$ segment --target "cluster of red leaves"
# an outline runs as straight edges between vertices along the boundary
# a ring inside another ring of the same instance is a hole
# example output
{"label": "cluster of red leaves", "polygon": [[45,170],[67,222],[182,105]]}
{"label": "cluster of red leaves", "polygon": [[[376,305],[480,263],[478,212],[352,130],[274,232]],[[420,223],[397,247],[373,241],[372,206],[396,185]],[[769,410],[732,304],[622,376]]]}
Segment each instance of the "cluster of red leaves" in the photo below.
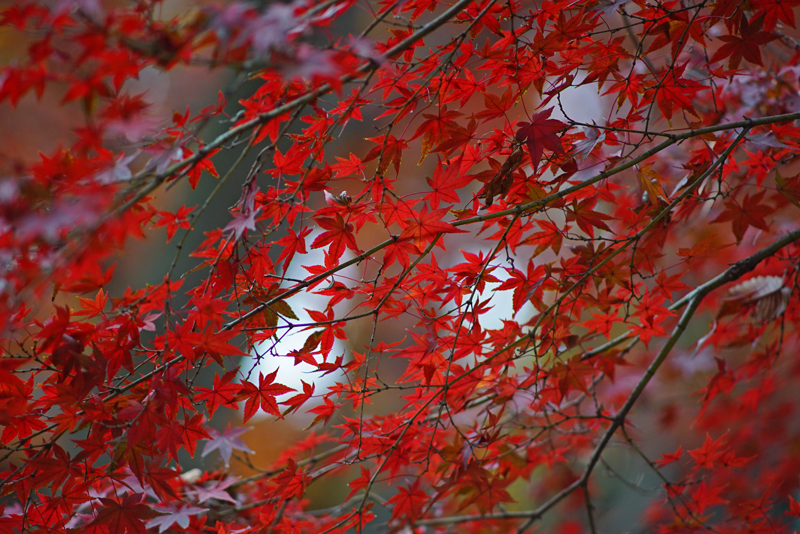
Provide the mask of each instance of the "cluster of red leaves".
{"label": "cluster of red leaves", "polygon": [[[775,532],[789,529],[800,513],[796,381],[800,376],[797,302],[800,115],[795,1],[577,1],[411,0],[404,2],[339,0],[198,7],[172,19],[163,18],[161,1],[25,0],[0,10],[0,26],[26,40],[26,52],[3,68],[0,83],[2,106],[57,93],[63,106],[80,106],[86,123],[65,134],[64,148],[12,166],[0,181],[0,532],[154,533],[413,531],[524,532],[547,514],[565,532],[650,529],[655,532]],[[145,70],[187,67],[234,70],[259,85],[231,114],[226,91],[207,109],[149,117],[147,94],[131,94],[128,82]],[[251,478],[234,477],[230,459],[253,453],[239,437],[247,428],[209,423],[242,408],[245,423],[257,414],[306,416],[314,430]],[[153,199],[171,184],[213,182],[223,187],[251,148],[258,152],[227,225],[211,230],[192,252],[182,247],[215,193],[199,208],[161,208]],[[178,257],[189,254],[204,278],[196,285],[169,265],[158,283],[114,293],[114,262],[130,238],[152,238],[162,226]],[[598,466],[616,472],[612,443],[624,444],[657,486],[645,515],[614,525],[606,507],[615,506]],[[300,392],[238,362],[249,353],[313,367]],[[723,286],[755,270],[781,286],[725,304]],[[329,478],[344,497],[332,508],[316,509],[305,493],[310,483]],[[372,120],[366,144],[341,153],[337,140]],[[315,298],[303,321],[288,300],[306,295]],[[235,152],[238,161],[220,174],[215,167],[219,151]],[[303,345],[282,355],[280,339],[301,334]],[[590,93],[591,114],[568,103]],[[187,455],[205,462],[203,471],[186,470]],[[313,378],[335,375],[335,385],[317,388]],[[205,131],[210,123],[226,128],[214,138]],[[378,396],[391,398],[378,409],[369,406]]]}

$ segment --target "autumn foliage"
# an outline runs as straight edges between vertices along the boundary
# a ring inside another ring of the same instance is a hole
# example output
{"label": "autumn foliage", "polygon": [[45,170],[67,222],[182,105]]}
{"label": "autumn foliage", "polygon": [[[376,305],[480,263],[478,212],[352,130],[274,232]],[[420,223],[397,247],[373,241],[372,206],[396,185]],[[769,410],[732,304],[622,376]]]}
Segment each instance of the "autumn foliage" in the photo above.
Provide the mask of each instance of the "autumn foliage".
{"label": "autumn foliage", "polygon": [[[4,134],[0,184],[0,533],[258,533],[791,532],[800,517],[800,296],[800,41],[793,0],[328,0],[185,2],[158,0],[24,0],[6,3],[0,14],[5,50],[0,78],[0,109],[58,139],[35,156],[9,149],[14,134]],[[222,80],[210,104],[155,112],[145,78],[190,72]],[[266,442],[291,429],[292,443],[265,461],[244,441],[254,424]],[[294,387],[280,377],[295,365],[308,370]],[[157,272],[132,286],[121,269]]]}

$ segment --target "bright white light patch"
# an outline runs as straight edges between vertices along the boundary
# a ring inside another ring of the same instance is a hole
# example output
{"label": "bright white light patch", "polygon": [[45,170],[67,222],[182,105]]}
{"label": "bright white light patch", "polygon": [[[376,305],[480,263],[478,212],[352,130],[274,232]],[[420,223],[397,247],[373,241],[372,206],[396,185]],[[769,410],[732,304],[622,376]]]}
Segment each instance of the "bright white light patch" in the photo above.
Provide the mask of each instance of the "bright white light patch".
{"label": "bright white light patch", "polygon": [[[299,413],[303,414],[306,410],[321,403],[321,397],[342,375],[336,371],[325,376],[309,363],[299,362],[296,366],[294,358],[288,355],[294,351],[299,351],[304,345],[306,340],[315,330],[304,330],[300,328],[287,329],[288,321],[279,317],[277,337],[262,343],[239,366],[252,383],[258,385],[259,373],[266,375],[276,370],[278,371],[274,381],[297,391],[278,397],[279,401],[303,392],[303,382],[315,385],[315,395],[300,408]],[[324,310],[329,298],[302,291],[290,297],[286,301],[299,320],[287,320],[294,324],[305,324],[314,322],[305,310]],[[306,237],[308,254],[296,255],[288,269],[286,278],[296,280],[308,277],[308,272],[302,267],[324,264],[324,249],[311,250],[309,246],[320,232],[316,231]],[[328,362],[346,353],[347,347],[336,338],[328,358]],[[337,273],[336,280],[346,284],[348,277],[354,274],[355,268],[351,267]],[[259,409],[254,419],[269,417],[266,413]],[[352,257],[348,250],[341,259],[342,263]]]}

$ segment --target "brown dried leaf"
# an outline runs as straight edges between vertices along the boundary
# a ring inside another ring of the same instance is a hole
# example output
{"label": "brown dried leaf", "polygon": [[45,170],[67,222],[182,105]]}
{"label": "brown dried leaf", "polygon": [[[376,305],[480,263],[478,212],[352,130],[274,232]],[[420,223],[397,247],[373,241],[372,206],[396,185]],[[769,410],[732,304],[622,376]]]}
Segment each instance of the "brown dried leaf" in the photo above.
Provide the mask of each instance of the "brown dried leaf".
{"label": "brown dried leaf", "polygon": [[516,147],[508,157],[496,175],[485,185],[484,190],[480,193],[479,198],[485,198],[485,207],[487,208],[492,205],[495,197],[502,197],[506,195],[510,189],[513,183],[513,172],[518,168],[522,161],[523,153],[521,145]]}
{"label": "brown dried leaf", "polygon": [[775,319],[785,311],[791,295],[791,288],[783,287],[784,281],[783,277],[775,276],[757,276],[734,286],[728,292],[728,297],[724,302],[718,313],[718,317],[734,314],[746,308],[754,306],[752,317],[755,322],[765,322]]}

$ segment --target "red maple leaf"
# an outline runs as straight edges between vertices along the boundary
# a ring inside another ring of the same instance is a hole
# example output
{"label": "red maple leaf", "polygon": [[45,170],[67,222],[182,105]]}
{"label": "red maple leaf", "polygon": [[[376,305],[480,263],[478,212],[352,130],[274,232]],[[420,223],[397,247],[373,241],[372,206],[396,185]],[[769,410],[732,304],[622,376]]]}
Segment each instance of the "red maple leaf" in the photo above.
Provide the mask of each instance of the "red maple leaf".
{"label": "red maple leaf", "polygon": [[146,534],[147,530],[143,520],[150,519],[160,515],[142,502],[145,494],[139,493],[133,493],[124,497],[119,501],[108,498],[100,498],[102,506],[90,526],[106,525],[110,534],[123,534],[127,533],[140,534]]}
{"label": "red maple leaf", "polygon": [[314,413],[318,415],[309,426],[310,427],[321,421],[326,424],[340,407],[341,409],[341,404],[336,404],[327,397],[323,399],[324,404],[310,409],[305,413]]}
{"label": "red maple leaf", "polygon": [[794,10],[800,3],[798,0],[752,0],[750,4],[751,9],[758,15],[764,14],[764,31],[771,32],[775,27],[777,22],[781,21],[785,23],[790,27],[795,28],[795,19]]}
{"label": "red maple leaf", "polygon": [[392,511],[392,520],[403,518],[412,523],[420,516],[423,508],[429,500],[429,496],[419,488],[419,481],[417,480],[408,487],[399,486],[398,491],[392,498],[387,501],[387,504],[393,504]]}
{"label": "red maple leaf", "polygon": [[435,238],[438,234],[453,233],[460,233],[464,231],[457,228],[452,225],[441,220],[449,211],[443,208],[429,211],[427,205],[424,205],[421,212],[413,211],[414,217],[409,221],[405,221],[409,224],[403,229],[399,239],[404,240],[411,239],[418,247],[422,248]]}
{"label": "red maple leaf", "polygon": [[769,215],[773,214],[775,210],[770,205],[761,203],[767,190],[763,190],[751,197],[747,194],[740,203],[732,196],[725,204],[725,211],[712,221],[713,223],[730,221],[732,224],[732,229],[738,243],[741,241],[748,227],[752,226],[761,230],[769,231],[769,227],[764,218]]}
{"label": "red maple leaf", "polygon": [[729,432],[727,432],[714,441],[708,434],[702,446],[693,450],[687,451],[689,455],[693,458],[697,466],[701,468],[713,468],[715,463],[727,452],[728,448],[726,443]]}
{"label": "red maple leaf", "polygon": [[295,461],[289,457],[287,468],[278,475],[273,481],[278,484],[276,491],[280,496],[280,500],[287,500],[294,497],[301,498],[305,492],[305,488],[311,480],[309,476],[301,470],[299,470]]}
{"label": "red maple leaf", "polygon": [[284,247],[275,263],[280,263],[283,259],[283,268],[285,274],[289,265],[296,253],[303,254],[307,253],[305,238],[312,232],[311,228],[303,228],[299,234],[290,228],[287,235],[282,238],[277,240],[275,244]]}
{"label": "red maple leaf", "polygon": [[238,334],[232,330],[224,331],[219,331],[212,327],[208,327],[203,333],[193,332],[186,336],[195,347],[203,350],[205,354],[211,357],[221,365],[223,365],[222,356],[244,356],[248,354],[233,345],[227,342]]}
{"label": "red maple leaf", "polygon": [[674,462],[678,461],[683,454],[683,447],[679,446],[677,450],[673,453],[667,454],[663,454],[661,459],[654,462],[658,467],[662,467],[670,464]]}
{"label": "red maple leaf", "polygon": [[359,176],[364,177],[364,167],[361,160],[354,154],[350,153],[349,159],[338,157],[335,158],[339,163],[332,165],[331,168],[335,175],[336,178],[352,176]]}
{"label": "red maple leaf", "polygon": [[420,249],[413,242],[397,239],[385,248],[384,259],[384,267],[388,267],[396,261],[399,262],[403,269],[407,269],[410,264],[410,255],[412,254],[416,255],[421,253]]}
{"label": "red maple leaf", "polygon": [[467,185],[472,181],[471,177],[465,174],[461,173],[458,164],[451,164],[445,169],[441,162],[438,162],[432,178],[427,178],[427,182],[433,191],[424,197],[425,200],[430,200],[430,206],[435,209],[439,207],[440,202],[457,203],[460,201],[459,196],[456,191]]}
{"label": "red maple leaf", "polygon": [[550,108],[532,116],[530,122],[522,122],[518,124],[519,128],[516,134],[516,141],[525,143],[529,151],[534,168],[534,172],[538,171],[538,166],[543,154],[544,149],[546,148],[559,155],[565,154],[560,138],[555,134],[560,130],[565,129],[567,125],[557,120],[549,118],[554,108]]}
{"label": "red maple leaf", "polygon": [[796,517],[800,517],[800,504],[793,497],[789,496],[789,510],[785,514]]}
{"label": "red maple leaf", "polygon": [[479,112],[475,118],[489,119],[506,116],[504,115],[513,105],[515,100],[518,95],[512,92],[511,87],[508,87],[502,96],[498,96],[488,92],[483,94],[485,106],[486,110]]}
{"label": "red maple leaf", "polygon": [[185,205],[178,209],[178,213],[172,213],[167,211],[161,212],[156,212],[160,219],[153,224],[153,228],[167,226],[167,243],[171,240],[178,228],[187,229],[191,229],[191,223],[187,216],[193,211],[194,207],[187,208]]}
{"label": "red maple leaf", "polygon": [[588,394],[588,390],[586,384],[586,377],[592,376],[595,372],[594,367],[590,364],[570,361],[566,363],[560,362],[553,366],[550,372],[552,377],[557,381],[558,391],[562,400],[570,391],[575,390]]}
{"label": "red maple leaf", "polygon": [[581,229],[588,235],[593,238],[594,236],[594,229],[597,228],[611,232],[611,229],[602,221],[614,219],[612,217],[592,210],[598,200],[597,196],[591,196],[580,202],[574,200],[570,208],[567,212],[567,220],[576,222]]}
{"label": "red maple leaf", "polygon": [[299,393],[280,403],[281,404],[290,407],[282,413],[285,415],[296,410],[300,407],[313,396],[315,389],[315,384],[313,383],[309,384],[301,380],[301,383],[303,388],[303,392]]}
{"label": "red maple leaf", "polygon": [[238,409],[237,397],[241,389],[241,386],[232,382],[238,372],[233,369],[221,377],[217,374],[214,379],[213,388],[196,387],[198,394],[194,396],[196,401],[205,400],[207,409],[209,413],[209,417],[212,417],[217,408],[221,405],[234,409]]}
{"label": "red maple leaf", "polygon": [[713,505],[726,503],[727,501],[719,496],[725,488],[724,486],[719,484],[713,485],[708,484],[704,479],[699,484],[692,489],[692,498],[694,501],[695,513],[702,515],[706,508]]}
{"label": "red maple leaf", "polygon": [[318,224],[326,230],[315,239],[311,245],[312,249],[320,248],[331,244],[325,258],[326,267],[332,267],[343,254],[347,247],[357,253],[359,252],[353,233],[354,229],[353,225],[344,221],[341,215],[337,214],[335,218],[325,217],[319,217],[315,219]]}
{"label": "red maple leaf", "polygon": [[442,143],[447,137],[448,128],[452,129],[458,126],[456,120],[464,114],[456,111],[448,110],[446,105],[438,109],[438,114],[423,114],[422,116],[427,119],[418,127],[411,139],[415,139],[423,135],[422,148],[422,152],[420,162],[425,158],[433,147]]}
{"label": "red maple leaf", "polygon": [[396,172],[399,173],[402,153],[408,146],[407,142],[403,139],[397,139],[394,135],[388,134],[389,135],[370,138],[366,139],[379,145],[371,149],[362,161],[367,162],[379,158],[379,168],[378,170],[380,174],[385,174],[390,164],[393,164]]}
{"label": "red maple leaf", "polygon": [[672,118],[676,106],[696,116],[696,112],[694,108],[694,97],[700,91],[707,89],[704,85],[694,80],[682,77],[688,64],[684,64],[671,69],[666,69],[658,75],[659,82],[648,88],[645,92],[645,98],[655,98],[659,108],[667,121]]}
{"label": "red maple leaf", "polygon": [[360,466],[361,476],[351,481],[348,485],[351,489],[350,493],[348,494],[347,501],[357,492],[367,487],[371,478],[370,472],[362,465]]}
{"label": "red maple leaf", "polygon": [[581,323],[581,325],[587,328],[591,332],[597,332],[605,336],[610,341],[611,331],[614,324],[624,321],[621,317],[617,314],[615,310],[610,313],[592,313],[593,319],[587,320]]}
{"label": "red maple leaf", "polygon": [[778,36],[766,31],[762,31],[765,15],[763,13],[748,23],[747,19],[743,14],[740,21],[740,37],[733,35],[725,35],[718,38],[726,44],[719,48],[710,61],[711,63],[730,57],[728,65],[729,70],[736,70],[743,58],[762,67],[763,63],[760,50],[761,46],[778,38]]}
{"label": "red maple leaf", "polygon": [[657,285],[656,290],[662,294],[666,300],[673,300],[673,293],[691,288],[687,285],[680,281],[684,273],[678,273],[672,276],[667,276],[665,271],[662,270],[656,279],[656,283]]}
{"label": "red maple leaf", "polygon": [[245,423],[258,411],[259,407],[269,414],[280,417],[280,413],[276,402],[275,397],[295,390],[278,383],[273,383],[278,371],[277,369],[265,377],[259,372],[259,384],[257,388],[252,382],[243,382],[239,393],[236,398],[237,401],[246,400],[244,418]]}

